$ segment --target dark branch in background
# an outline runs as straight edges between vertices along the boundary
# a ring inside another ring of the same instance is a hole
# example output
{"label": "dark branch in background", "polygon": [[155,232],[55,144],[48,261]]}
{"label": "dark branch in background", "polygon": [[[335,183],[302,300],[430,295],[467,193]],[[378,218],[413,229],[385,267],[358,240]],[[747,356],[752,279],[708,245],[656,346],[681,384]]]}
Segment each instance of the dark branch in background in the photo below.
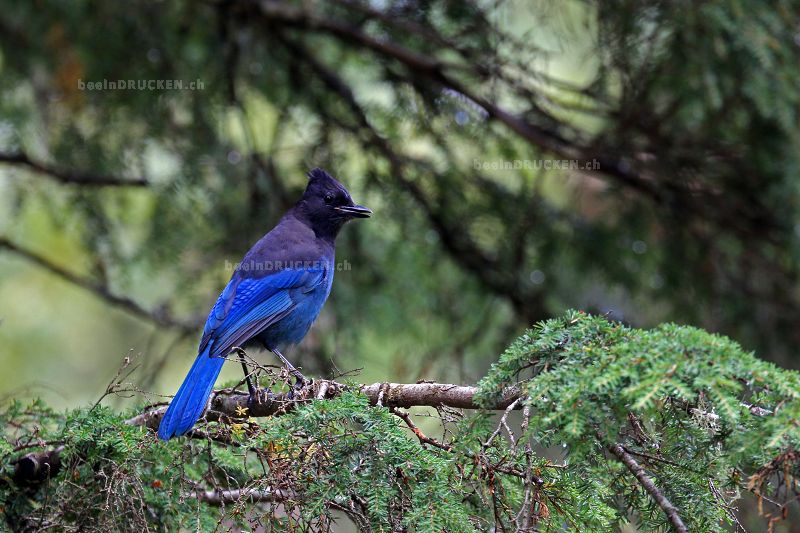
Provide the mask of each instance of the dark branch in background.
{"label": "dark branch in background", "polygon": [[506,110],[480,95],[451,76],[447,71],[448,65],[428,55],[424,55],[392,42],[376,38],[347,23],[329,17],[323,18],[317,17],[310,11],[280,2],[266,0],[259,3],[259,13],[268,20],[279,21],[283,24],[331,34],[344,41],[352,43],[399,62],[416,74],[458,92],[482,107],[491,117],[505,125],[525,140],[560,157],[577,160],[586,163],[597,159],[600,167],[599,173],[616,179],[620,184],[633,188],[659,202],[664,200],[663,193],[651,178],[637,173],[628,162],[601,154],[589,147],[578,146],[554,132],[536,125]]}
{"label": "dark branch in background", "polygon": [[32,251],[18,245],[4,237],[0,236],[0,249],[6,249],[19,256],[54,274],[68,282],[90,292],[110,304],[126,311],[131,314],[160,326],[175,328],[185,332],[193,332],[198,326],[194,324],[185,323],[175,318],[165,310],[148,310],[129,298],[115,294],[104,284],[91,279],[79,276],[69,271]]}
{"label": "dark branch in background", "polygon": [[618,442],[607,446],[608,450],[618,458],[630,471],[653,499],[662,509],[667,516],[670,523],[677,532],[682,533],[688,533],[688,530],[678,514],[678,510],[674,506],[663,494],[644,470],[628,452]]}
{"label": "dark branch in background", "polygon": [[0,153],[0,163],[24,167],[49,177],[61,183],[85,186],[104,187],[112,186],[141,187],[149,185],[148,180],[140,178],[123,179],[105,175],[78,171],[66,170],[44,163],[32,160],[28,155],[23,152]]}
{"label": "dark branch in background", "polygon": [[356,136],[363,132],[366,136],[365,143],[373,148],[387,160],[392,168],[392,176],[417,202],[422,208],[431,225],[435,229],[448,253],[476,277],[489,289],[508,298],[529,323],[547,318],[542,291],[531,291],[513,275],[503,275],[508,271],[493,259],[463,231],[461,225],[454,225],[436,209],[418,184],[407,175],[407,167],[412,166],[422,167],[423,172],[433,172],[425,163],[406,156],[396,151],[389,142],[372,127],[362,106],[358,103],[350,86],[334,71],[321,62],[306,47],[278,32],[278,36],[294,56],[306,62],[326,86],[343,99],[357,123],[355,127],[337,120],[320,106],[319,112]]}
{"label": "dark branch in background", "polygon": [[[670,235],[689,235],[712,251],[718,251],[719,233],[733,234],[740,239],[759,239],[767,249],[764,253],[754,253],[743,278],[753,278],[755,273],[768,271],[771,283],[758,289],[754,299],[773,301],[781,309],[782,325],[796,322],[799,301],[789,289],[797,278],[796,269],[771,259],[770,247],[786,248],[775,231],[782,231],[770,211],[752,203],[751,198],[728,198],[724,203],[715,184],[692,178],[699,172],[699,162],[688,162],[678,153],[657,149],[664,144],[657,139],[649,139],[655,146],[648,148],[581,131],[564,120],[559,120],[537,103],[550,100],[550,95],[537,84],[527,84],[517,75],[520,71],[542,81],[541,73],[525,71],[528,66],[505,57],[485,57],[483,52],[448,37],[429,24],[397,20],[396,13],[347,0],[335,2],[342,9],[350,12],[319,13],[300,5],[271,0],[255,3],[235,2],[230,12],[242,25],[254,21],[287,42],[286,28],[300,30],[291,44],[295,48],[308,33],[328,35],[357,52],[367,52],[385,63],[390,83],[410,86],[420,95],[447,88],[480,106],[488,118],[504,126],[519,139],[559,158],[599,164],[580,171],[632,192],[658,207],[658,216]],[[461,241],[465,231],[450,232],[451,223],[440,205],[414,177],[396,170],[410,164],[403,156],[392,158],[390,141],[371,135],[360,141],[384,154],[392,168],[392,177],[420,203],[446,250],[467,270],[476,275],[487,288],[510,299],[527,323],[548,316],[541,291],[502,273],[519,272],[518,264],[509,264],[491,254],[471,254],[468,250],[485,251]],[[315,68],[323,82],[343,98],[348,108],[365,117],[355,122],[338,120],[322,103],[316,102],[323,117],[350,131],[372,128],[346,83],[334,73],[333,78]],[[502,83],[530,106],[524,112],[511,111],[485,93],[496,83]],[[604,105],[610,117],[631,116],[628,108],[615,109],[613,103]],[[600,98],[595,92],[577,87],[564,88],[594,99]],[[713,265],[715,276],[731,276],[721,261]],[[750,291],[750,284],[731,280],[739,293]],[[365,27],[370,22],[381,26],[380,38]],[[514,38],[494,29],[493,37],[502,40]],[[416,37],[417,44],[404,44],[402,35]],[[645,135],[652,117],[643,119]],[[329,70],[307,52],[306,57]],[[512,43],[516,50],[523,50],[522,43]],[[424,162],[416,162],[414,168],[423,169]],[[713,142],[706,151],[716,154]],[[709,275],[707,268],[697,275]]]}

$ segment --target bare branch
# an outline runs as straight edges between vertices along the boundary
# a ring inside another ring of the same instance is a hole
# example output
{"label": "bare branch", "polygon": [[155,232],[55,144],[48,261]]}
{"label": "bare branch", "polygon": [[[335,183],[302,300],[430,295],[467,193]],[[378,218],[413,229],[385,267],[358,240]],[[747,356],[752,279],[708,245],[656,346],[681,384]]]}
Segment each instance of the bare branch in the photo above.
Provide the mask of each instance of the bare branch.
{"label": "bare branch", "polygon": [[290,500],[297,499],[297,495],[293,492],[279,489],[264,489],[247,488],[241,489],[216,491],[212,490],[206,491],[198,491],[187,494],[187,496],[196,498],[199,500],[212,505],[219,505],[239,502],[244,500],[255,503],[274,502],[282,502]]}
{"label": "bare branch", "polygon": [[121,186],[126,187],[142,187],[150,184],[145,178],[136,178],[124,179],[106,175],[64,169],[33,160],[25,152],[15,152],[13,153],[0,153],[0,163],[24,167],[49,177],[61,183],[95,187]]}
{"label": "bare branch", "polygon": [[[349,388],[345,385],[334,381],[318,380],[309,386],[295,393],[290,397],[282,393],[268,395],[259,404],[249,405],[249,394],[230,389],[220,390],[213,394],[209,409],[204,417],[208,420],[231,419],[241,419],[243,410],[251,417],[264,417],[281,415],[291,410],[300,404],[309,402],[323,390],[327,399],[336,398]],[[420,406],[435,407],[442,406],[465,409],[480,409],[474,398],[478,387],[436,383],[424,383],[404,384],[383,382],[358,386],[359,390],[367,396],[372,405],[378,405],[380,397],[381,406],[407,408]],[[158,406],[129,419],[126,423],[156,429],[165,410],[166,406]],[[485,407],[491,410],[504,410],[514,403],[514,408],[521,407],[515,402],[520,396],[521,392],[515,388],[509,388],[491,405]]]}
{"label": "bare branch", "polygon": [[[319,380],[299,391],[295,391],[292,397],[282,394],[271,394],[260,403],[248,406],[249,394],[229,389],[217,391],[211,401],[210,407],[204,416],[205,420],[221,420],[242,419],[243,412],[252,417],[276,416],[287,412],[302,403],[307,403],[320,396],[330,399],[340,395],[349,387],[335,381]],[[378,405],[379,396],[387,408],[423,406],[435,407],[444,406],[455,408],[474,409],[480,408],[475,401],[476,387],[437,383],[398,384],[385,382],[359,386],[359,390],[368,397],[372,405]],[[14,478],[21,482],[36,483],[48,477],[52,466],[61,464],[59,458],[63,445],[53,449],[29,454],[18,460]],[[156,430],[166,409],[166,405],[157,405],[126,421],[128,425],[141,426]],[[493,404],[485,408],[492,410],[510,410],[519,406],[520,390],[510,387]],[[223,493],[209,492],[199,497],[210,503],[222,503],[228,497],[238,496],[234,501],[247,494],[236,491],[227,491]],[[447,450],[449,446],[427,438],[417,429],[416,433],[420,440]],[[523,474],[507,468],[495,467],[497,471],[519,476]],[[410,419],[397,413],[412,429],[416,427]],[[257,493],[250,495],[256,497]]]}
{"label": "bare branch", "polygon": [[[378,383],[374,384],[361,386],[361,391],[368,396],[371,402],[375,405],[380,390],[384,391],[384,405],[405,408],[420,406],[426,406],[435,407],[443,405],[448,407],[466,409],[480,409],[475,400],[475,395],[478,389],[474,386],[470,386],[436,383],[421,383],[409,384],[387,383]],[[520,389],[512,388],[505,391],[501,397],[492,406],[486,406],[487,409],[496,410],[505,409],[520,396]]]}
{"label": "bare branch", "polygon": [[662,509],[675,530],[681,533],[688,533],[688,530],[678,514],[678,510],[674,506],[664,495],[658,488],[644,470],[629,453],[627,453],[622,445],[618,443],[607,445],[607,449],[619,459],[630,471],[637,479],[642,486]]}
{"label": "bare branch", "polygon": [[452,446],[425,435],[419,427],[413,422],[409,413],[400,410],[391,406],[390,411],[394,414],[402,419],[422,444],[428,444],[447,451],[451,451],[453,450]]}
{"label": "bare branch", "polygon": [[[509,428],[506,422],[508,416],[511,411],[517,408],[522,398],[520,397],[509,404],[506,408],[496,429],[482,445],[482,449],[485,450],[490,447],[495,438],[499,435],[504,427]],[[512,444],[515,444],[514,437],[510,430],[507,430]]]}
{"label": "bare branch", "polygon": [[4,248],[47,270],[68,282],[90,292],[112,305],[120,308],[131,314],[161,326],[176,328],[186,332],[190,332],[196,330],[196,325],[182,322],[176,319],[164,310],[154,311],[146,309],[130,298],[114,294],[106,285],[97,281],[77,275],[71,272],[30,250],[12,242],[4,237],[0,236],[0,249]]}

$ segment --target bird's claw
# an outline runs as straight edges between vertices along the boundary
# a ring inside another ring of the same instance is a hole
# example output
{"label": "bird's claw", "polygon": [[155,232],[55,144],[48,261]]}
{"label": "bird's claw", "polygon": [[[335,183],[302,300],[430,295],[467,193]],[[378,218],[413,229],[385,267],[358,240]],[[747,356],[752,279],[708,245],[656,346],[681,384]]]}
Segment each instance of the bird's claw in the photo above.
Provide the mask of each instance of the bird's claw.
{"label": "bird's claw", "polygon": [[251,392],[248,397],[247,403],[249,407],[266,403],[274,398],[274,394],[272,392],[269,388],[258,388]]}
{"label": "bird's claw", "polygon": [[304,376],[300,375],[301,376],[296,376],[296,380],[294,384],[286,394],[287,399],[293,400],[301,396],[300,393],[307,387],[313,384],[313,380],[305,378]]}

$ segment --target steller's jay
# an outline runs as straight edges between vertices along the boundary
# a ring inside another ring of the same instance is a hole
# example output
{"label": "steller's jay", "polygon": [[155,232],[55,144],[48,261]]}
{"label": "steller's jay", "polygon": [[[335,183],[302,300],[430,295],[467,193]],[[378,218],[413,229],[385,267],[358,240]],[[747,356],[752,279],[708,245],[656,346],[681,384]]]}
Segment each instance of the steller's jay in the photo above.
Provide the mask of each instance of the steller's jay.
{"label": "steller's jay", "polygon": [[[303,196],[281,219],[278,224],[249,250],[211,310],[205,325],[196,360],[170,404],[159,426],[158,436],[165,440],[187,433],[202,414],[226,356],[235,348],[255,343],[260,344],[280,358],[301,384],[305,379],[280,352],[287,346],[301,341],[318,315],[330,292],[334,273],[335,238],[344,224],[352,218],[366,218],[372,214],[368,208],[355,204],[345,187],[322,169],[314,169],[308,174],[309,180]],[[241,359],[252,400],[256,391],[250,382],[246,365]]]}

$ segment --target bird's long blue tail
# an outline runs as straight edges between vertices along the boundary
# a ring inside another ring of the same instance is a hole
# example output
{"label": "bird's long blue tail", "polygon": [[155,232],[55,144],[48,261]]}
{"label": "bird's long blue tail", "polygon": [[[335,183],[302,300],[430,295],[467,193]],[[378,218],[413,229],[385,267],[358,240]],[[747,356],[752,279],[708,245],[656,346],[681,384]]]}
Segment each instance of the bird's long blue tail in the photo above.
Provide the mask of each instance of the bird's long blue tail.
{"label": "bird's long blue tail", "polygon": [[199,418],[205,408],[215,382],[220,372],[225,359],[221,357],[209,357],[210,347],[198,355],[188,374],[170,404],[159,425],[158,436],[164,440],[187,433]]}

